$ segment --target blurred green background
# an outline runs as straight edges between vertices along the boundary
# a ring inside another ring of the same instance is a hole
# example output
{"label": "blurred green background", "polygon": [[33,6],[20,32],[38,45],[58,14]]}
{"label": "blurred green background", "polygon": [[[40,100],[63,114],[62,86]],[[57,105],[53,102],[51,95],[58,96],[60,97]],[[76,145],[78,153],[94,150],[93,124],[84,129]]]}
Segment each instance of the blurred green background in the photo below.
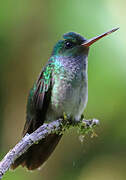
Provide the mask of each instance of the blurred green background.
{"label": "blurred green background", "polygon": [[97,0],[93,1],[89,0],[66,0],[62,1],[56,0],[51,1],[37,0],[1,0],[0,3],[0,118],[0,159],[20,140],[23,127],[25,120],[25,116],[27,97],[29,90],[36,79],[42,67],[46,62],[52,50],[53,45],[61,38],[62,34],[71,31],[77,32],[88,38],[95,36],[109,30],[114,27],[121,27],[117,32],[99,41],[91,47],[89,55],[89,66],[88,71],[89,79],[89,98],[87,107],[85,111],[86,118],[96,118],[100,120],[100,126],[97,130],[98,137],[85,139],[83,145],[78,139],[78,135],[75,130],[66,133],[60,142],[55,151],[42,169],[31,173],[20,167],[14,172],[10,171],[5,174],[3,180],[66,180],[126,180],[126,49],[125,51],[126,43],[126,20],[125,22],[126,13],[125,9],[126,5],[126,1],[122,0]]}

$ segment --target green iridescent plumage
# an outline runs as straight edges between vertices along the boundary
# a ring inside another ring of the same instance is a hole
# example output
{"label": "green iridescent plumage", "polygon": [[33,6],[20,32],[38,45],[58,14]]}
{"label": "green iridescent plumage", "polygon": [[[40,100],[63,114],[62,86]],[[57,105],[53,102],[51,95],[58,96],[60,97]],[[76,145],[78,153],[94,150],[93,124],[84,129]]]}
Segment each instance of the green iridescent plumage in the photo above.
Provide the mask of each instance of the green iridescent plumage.
{"label": "green iridescent plumage", "polygon": [[[97,37],[87,40],[83,37],[76,33],[72,32],[67,33],[63,36],[63,40],[58,41],[54,48],[50,58],[47,64],[40,74],[38,79],[34,84],[30,92],[28,100],[27,109],[27,113],[26,122],[24,127],[23,136],[27,133],[31,133],[34,131],[45,122],[54,121],[60,118],[63,118],[65,113],[69,120],[75,121],[79,121],[82,115],[87,103],[88,97],[88,74],[87,76],[89,46],[95,42],[99,39],[117,30],[118,29],[114,29]],[[29,170],[33,170],[37,168],[43,164],[48,158],[55,148],[62,136],[63,135],[54,133],[42,140],[37,144],[35,144],[29,148],[27,152],[17,159],[12,166],[13,169],[19,165],[26,166]]]}
{"label": "green iridescent plumage", "polygon": [[[77,87],[81,82],[83,78],[79,77],[83,68],[81,68],[81,60],[83,56],[83,48],[79,45],[86,40],[79,35],[75,33],[71,34],[64,34],[64,40],[59,41],[54,48],[51,56],[48,62],[40,74],[37,80],[30,91],[28,99],[27,110],[27,119],[24,127],[23,136],[27,133],[31,133],[35,130],[41,125],[45,122],[53,121],[63,116],[64,112],[70,117],[76,119],[80,118],[82,113],[76,109],[76,98],[74,101],[74,97],[76,97],[76,90],[75,94],[71,87],[77,89],[77,97],[79,92],[80,87]],[[51,135],[45,140],[40,141],[37,145],[33,145],[28,151],[28,152],[23,155],[15,161],[12,167],[15,168],[20,164],[21,164],[29,169],[35,169],[41,165],[49,156],[55,148],[60,139],[62,135],[58,134]],[[85,53],[88,54],[88,48],[86,48]],[[80,106],[83,106],[81,101],[79,100]],[[85,94],[88,91],[85,89]],[[78,81],[78,77],[80,80]]]}

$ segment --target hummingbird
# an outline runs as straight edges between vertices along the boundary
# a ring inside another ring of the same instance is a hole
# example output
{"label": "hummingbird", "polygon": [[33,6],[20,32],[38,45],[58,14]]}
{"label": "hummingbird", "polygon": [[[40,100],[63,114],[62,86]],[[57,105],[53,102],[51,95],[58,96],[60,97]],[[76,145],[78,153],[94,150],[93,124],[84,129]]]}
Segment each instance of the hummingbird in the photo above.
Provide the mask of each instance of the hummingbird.
{"label": "hummingbird", "polygon": [[[26,121],[23,132],[23,137],[27,133],[31,134],[44,123],[48,123],[56,120],[63,117],[64,112],[67,115],[68,119],[71,119],[76,122],[80,120],[86,106],[88,99],[88,58],[89,48],[93,43],[119,29],[120,28],[115,28],[98,36],[92,38],[88,40],[79,34],[74,32],[69,32],[63,35],[63,39],[57,42],[53,49],[52,53],[47,63],[41,72],[38,78],[33,85],[31,89],[28,97],[27,110]],[[15,160],[11,167],[13,170],[20,165],[26,166],[28,170],[33,170],[39,168],[48,158],[54,150],[63,135],[54,133],[49,135],[44,139],[43,139],[36,144],[32,145],[25,153]]]}

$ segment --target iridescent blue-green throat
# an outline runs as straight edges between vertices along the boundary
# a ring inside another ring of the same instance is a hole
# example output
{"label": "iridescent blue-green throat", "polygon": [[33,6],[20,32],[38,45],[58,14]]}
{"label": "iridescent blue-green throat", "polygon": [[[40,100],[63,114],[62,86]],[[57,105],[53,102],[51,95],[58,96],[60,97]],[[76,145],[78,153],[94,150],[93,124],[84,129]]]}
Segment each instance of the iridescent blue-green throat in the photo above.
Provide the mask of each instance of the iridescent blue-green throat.
{"label": "iridescent blue-green throat", "polygon": [[[89,46],[98,40],[107,35],[117,30],[119,28],[116,28],[101,35],[88,40],[78,34],[74,32],[70,32],[63,35],[63,39],[58,42],[53,49],[51,56],[48,61],[46,65],[42,70],[37,80],[30,91],[28,99],[27,109],[27,113],[26,122],[24,127],[23,136],[27,133],[31,133],[34,131],[45,122],[51,122],[63,117],[64,112],[67,115],[68,119],[72,119],[74,121],[79,121],[83,113],[87,103],[88,97],[88,76],[87,72],[88,66],[88,60]],[[33,170],[37,168],[43,164],[48,158],[55,148],[61,138],[62,135],[58,134],[50,134],[46,139],[42,140],[37,144],[32,145],[27,152],[20,157],[13,163],[12,168],[15,169],[19,165],[26,166],[29,170]]]}

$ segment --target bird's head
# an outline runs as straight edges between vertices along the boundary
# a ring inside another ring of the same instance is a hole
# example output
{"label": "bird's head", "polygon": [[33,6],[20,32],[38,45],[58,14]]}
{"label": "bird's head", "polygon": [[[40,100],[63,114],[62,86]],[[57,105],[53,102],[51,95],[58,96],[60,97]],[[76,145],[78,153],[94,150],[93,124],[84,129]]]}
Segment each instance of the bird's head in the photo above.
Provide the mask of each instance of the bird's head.
{"label": "bird's head", "polygon": [[78,34],[74,32],[70,32],[63,35],[63,40],[58,41],[53,50],[52,55],[71,56],[77,56],[83,54],[83,55],[87,55],[89,50],[89,47],[95,42],[105,36],[112,33],[113,32],[119,29],[117,28],[115,28],[107,32],[95,37],[88,40],[79,34]]}

